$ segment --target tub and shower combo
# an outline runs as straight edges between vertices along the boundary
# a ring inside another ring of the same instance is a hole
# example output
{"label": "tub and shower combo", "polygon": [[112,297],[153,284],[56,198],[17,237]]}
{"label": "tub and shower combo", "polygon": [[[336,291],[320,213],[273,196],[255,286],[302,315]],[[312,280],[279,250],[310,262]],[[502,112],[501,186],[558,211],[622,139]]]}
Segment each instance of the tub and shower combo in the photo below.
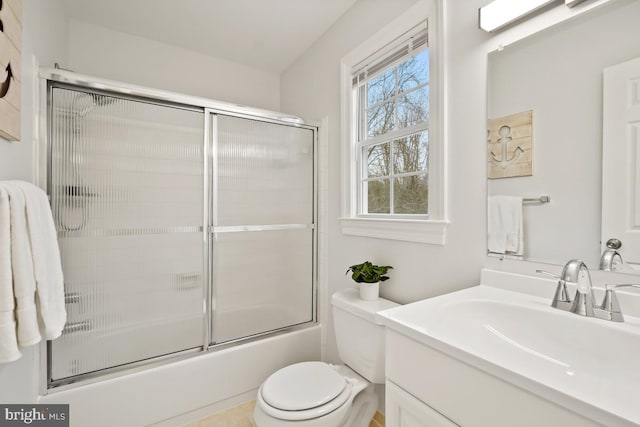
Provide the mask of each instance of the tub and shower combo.
{"label": "tub and shower combo", "polygon": [[78,425],[169,425],[179,414],[204,412],[220,404],[247,401],[267,375],[279,367],[300,360],[319,359],[320,344],[316,295],[317,258],[316,165],[317,128],[291,116],[92,78],[61,70],[41,71],[40,139],[38,153],[39,182],[49,193],[62,255],[68,320],[62,337],[42,347],[40,403],[70,403],[73,422]]}

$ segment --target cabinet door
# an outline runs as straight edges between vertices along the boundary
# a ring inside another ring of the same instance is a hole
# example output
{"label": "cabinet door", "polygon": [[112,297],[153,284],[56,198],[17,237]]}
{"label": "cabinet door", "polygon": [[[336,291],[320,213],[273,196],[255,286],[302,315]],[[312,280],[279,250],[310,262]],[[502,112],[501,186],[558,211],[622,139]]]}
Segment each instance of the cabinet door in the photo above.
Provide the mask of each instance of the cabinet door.
{"label": "cabinet door", "polygon": [[385,418],[387,427],[460,427],[427,405],[393,383],[387,380],[386,383],[386,389]]}

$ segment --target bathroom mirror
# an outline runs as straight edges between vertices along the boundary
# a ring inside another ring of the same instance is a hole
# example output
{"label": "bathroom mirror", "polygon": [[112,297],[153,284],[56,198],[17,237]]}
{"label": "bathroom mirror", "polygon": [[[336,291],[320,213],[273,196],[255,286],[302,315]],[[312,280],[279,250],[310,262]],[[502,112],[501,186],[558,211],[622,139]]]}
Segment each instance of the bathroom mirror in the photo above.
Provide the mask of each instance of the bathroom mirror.
{"label": "bathroom mirror", "polygon": [[[603,69],[640,57],[640,1],[619,1],[612,2],[488,54],[488,170],[488,178],[489,232],[510,233],[519,222],[515,197],[522,197],[522,239],[512,237],[507,252],[488,237],[488,251],[490,255],[504,256],[531,261],[562,264],[573,258],[583,259],[591,268],[597,269],[604,246],[601,242],[602,219],[603,123]],[[622,241],[623,256],[640,259],[640,253],[623,252],[628,249]],[[605,191],[618,191],[621,198],[625,190],[606,183]],[[640,82],[636,90],[640,101]],[[526,157],[531,154],[530,164]]]}

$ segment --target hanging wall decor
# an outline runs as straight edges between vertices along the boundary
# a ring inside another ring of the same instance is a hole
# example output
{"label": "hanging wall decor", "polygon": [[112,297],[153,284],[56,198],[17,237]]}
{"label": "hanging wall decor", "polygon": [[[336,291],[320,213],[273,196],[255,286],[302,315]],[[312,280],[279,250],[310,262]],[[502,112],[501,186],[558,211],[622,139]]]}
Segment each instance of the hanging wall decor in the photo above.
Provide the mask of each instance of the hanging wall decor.
{"label": "hanging wall decor", "polygon": [[533,111],[527,111],[495,119],[488,119],[488,178],[492,179],[525,176],[532,176],[532,133]]}
{"label": "hanging wall decor", "polygon": [[18,141],[20,137],[20,115],[21,103],[20,96],[21,64],[22,0],[0,0],[0,136],[10,141]]}

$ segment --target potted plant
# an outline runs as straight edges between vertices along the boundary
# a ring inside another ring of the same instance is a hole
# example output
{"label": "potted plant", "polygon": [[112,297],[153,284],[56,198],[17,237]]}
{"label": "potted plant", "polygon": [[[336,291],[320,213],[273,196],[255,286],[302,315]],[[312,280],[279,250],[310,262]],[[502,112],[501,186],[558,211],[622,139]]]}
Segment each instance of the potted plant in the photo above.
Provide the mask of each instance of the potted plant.
{"label": "potted plant", "polygon": [[359,284],[360,298],[364,300],[371,301],[376,300],[379,295],[379,283],[387,280],[390,278],[386,274],[388,270],[394,268],[391,266],[381,266],[375,265],[368,261],[363,262],[363,263],[350,266],[347,270],[345,274],[352,272],[351,276],[354,281]]}

